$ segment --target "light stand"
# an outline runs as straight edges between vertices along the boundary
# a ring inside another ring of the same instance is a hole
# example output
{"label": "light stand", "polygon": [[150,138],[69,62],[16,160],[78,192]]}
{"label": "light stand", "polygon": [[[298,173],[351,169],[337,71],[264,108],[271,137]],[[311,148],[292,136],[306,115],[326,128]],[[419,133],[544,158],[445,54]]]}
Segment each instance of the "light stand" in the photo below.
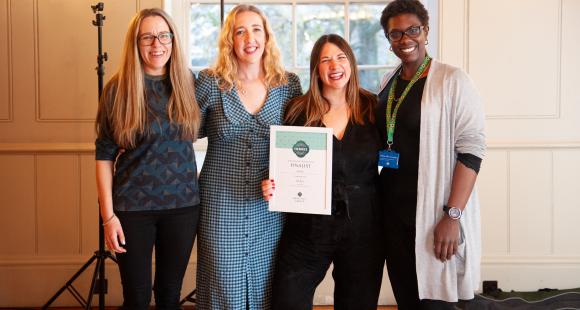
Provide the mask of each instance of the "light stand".
{"label": "light stand", "polygon": [[[111,251],[105,250],[104,241],[104,232],[102,219],[99,215],[99,248],[94,254],[41,309],[46,309],[67,289],[79,303],[86,309],[91,309],[93,294],[99,294],[99,310],[105,310],[105,295],[107,291],[108,284],[105,275],[105,260],[108,258],[117,263],[116,257],[112,256]],[[107,53],[102,53],[102,29],[105,16],[101,13],[104,8],[104,4],[101,2],[91,7],[95,15],[95,20],[91,23],[98,28],[98,52],[97,61],[98,65],[96,69],[98,77],[98,93],[99,101],[102,94],[103,86],[104,66],[104,62],[108,60]],[[85,299],[73,285],[73,283],[96,259],[96,264],[87,298]]]}

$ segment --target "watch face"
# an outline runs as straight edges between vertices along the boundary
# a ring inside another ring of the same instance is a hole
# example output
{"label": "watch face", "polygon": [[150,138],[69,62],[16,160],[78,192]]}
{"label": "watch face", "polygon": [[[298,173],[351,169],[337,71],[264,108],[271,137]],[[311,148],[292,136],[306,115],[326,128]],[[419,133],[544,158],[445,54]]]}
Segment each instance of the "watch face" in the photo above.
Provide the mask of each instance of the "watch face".
{"label": "watch face", "polygon": [[450,208],[448,213],[451,218],[456,219],[460,218],[461,214],[461,211],[459,209],[455,208],[451,207],[453,208]]}

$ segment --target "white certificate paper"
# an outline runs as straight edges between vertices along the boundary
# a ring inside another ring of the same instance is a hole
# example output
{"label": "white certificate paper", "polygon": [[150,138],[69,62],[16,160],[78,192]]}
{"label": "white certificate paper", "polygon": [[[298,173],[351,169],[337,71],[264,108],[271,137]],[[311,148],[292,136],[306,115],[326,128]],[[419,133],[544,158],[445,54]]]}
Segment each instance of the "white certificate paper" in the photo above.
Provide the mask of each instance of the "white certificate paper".
{"label": "white certificate paper", "polygon": [[331,215],[332,150],[333,136],[332,128],[285,126],[270,126],[270,163],[269,168],[270,178],[275,181],[276,188],[273,196],[269,203],[269,211]]}

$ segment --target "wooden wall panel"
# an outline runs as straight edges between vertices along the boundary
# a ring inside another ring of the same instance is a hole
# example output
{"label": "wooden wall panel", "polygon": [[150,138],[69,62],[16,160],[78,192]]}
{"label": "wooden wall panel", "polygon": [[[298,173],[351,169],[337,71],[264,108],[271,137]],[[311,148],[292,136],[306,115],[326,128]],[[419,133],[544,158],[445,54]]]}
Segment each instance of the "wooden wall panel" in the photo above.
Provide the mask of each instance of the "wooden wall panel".
{"label": "wooden wall panel", "polygon": [[440,46],[439,57],[444,62],[461,68],[466,69],[467,61],[466,45],[467,23],[467,17],[466,13],[467,2],[464,0],[447,0],[445,1],[439,1],[440,17],[440,31],[439,36]]}
{"label": "wooden wall panel", "polygon": [[508,182],[509,168],[508,166],[509,154],[506,150],[490,150],[484,159],[480,172],[478,176],[477,185],[481,206],[482,238],[482,252],[486,255],[507,255],[509,247],[509,189]]}
{"label": "wooden wall panel", "polygon": [[0,235],[3,239],[0,243],[0,256],[25,255],[34,255],[36,251],[36,221],[35,198],[35,168],[33,155],[4,154],[0,154],[0,169],[2,177],[0,177],[0,189],[2,189],[0,196],[0,213],[3,219],[0,228]]}
{"label": "wooden wall panel", "polygon": [[561,35],[561,1],[547,0],[514,0],[510,1],[494,0],[469,1],[469,72],[481,91],[485,103],[488,117],[509,118],[558,118],[560,109]]}
{"label": "wooden wall panel", "polygon": [[499,287],[505,291],[515,290],[522,291],[536,291],[542,288],[548,288],[569,289],[578,287],[578,279],[580,279],[580,264],[579,260],[573,261],[544,260],[528,261],[522,260],[519,262],[515,261],[511,262],[494,264],[484,264],[482,267],[483,280],[498,280]]}
{"label": "wooden wall panel", "polygon": [[[39,82],[39,120],[70,121],[85,121],[92,122],[96,113],[97,101],[97,76],[95,72],[97,51],[97,28],[91,24],[96,17],[90,7],[96,2],[85,0],[81,1],[55,0],[55,1],[37,1],[38,78]],[[135,11],[135,2],[129,1],[105,1],[104,12],[105,20],[103,24],[103,50],[110,53],[110,61],[105,63],[106,72],[105,83],[117,67],[124,37],[128,23]],[[67,57],[56,57],[65,51]],[[63,50],[67,46],[75,47]]]}
{"label": "wooden wall panel", "polygon": [[79,209],[79,170],[78,155],[37,155],[37,182],[42,185],[37,188],[38,248],[39,255],[67,255],[80,254],[80,233],[79,228],[80,224]]}
{"label": "wooden wall panel", "polygon": [[35,101],[36,103],[35,70],[34,21],[34,6],[32,0],[24,0],[20,1],[10,1],[11,11],[11,21],[12,39],[11,43],[12,49],[12,80],[13,90],[12,94],[14,123],[0,124],[2,127],[3,141],[10,141],[15,142],[11,138],[19,134],[23,134],[24,129],[29,130],[27,121],[31,121],[35,119]]}
{"label": "wooden wall panel", "polygon": [[10,33],[10,2],[7,0],[0,0],[0,121],[11,121],[12,117],[11,112],[12,108],[11,93],[11,67],[12,63],[11,58]]}
{"label": "wooden wall panel", "polygon": [[152,8],[163,8],[163,1],[161,0],[137,0],[138,6],[139,9]]}
{"label": "wooden wall panel", "polygon": [[509,212],[510,227],[510,254],[523,255],[544,255],[551,254],[552,240],[552,155],[551,151],[534,151],[523,150],[510,152],[510,176],[509,180],[510,198],[509,202],[510,208]]}
{"label": "wooden wall panel", "polygon": [[94,154],[80,155],[80,192],[81,232],[81,252],[85,254],[92,254],[98,247],[98,234],[99,226],[98,219],[99,215],[98,202],[96,187],[95,164]]}
{"label": "wooden wall panel", "polygon": [[579,179],[580,173],[580,150],[560,150],[554,153],[554,250],[554,254],[561,255],[573,255],[580,256],[580,227],[579,223],[580,217],[580,201],[578,198],[580,191],[580,183]]}

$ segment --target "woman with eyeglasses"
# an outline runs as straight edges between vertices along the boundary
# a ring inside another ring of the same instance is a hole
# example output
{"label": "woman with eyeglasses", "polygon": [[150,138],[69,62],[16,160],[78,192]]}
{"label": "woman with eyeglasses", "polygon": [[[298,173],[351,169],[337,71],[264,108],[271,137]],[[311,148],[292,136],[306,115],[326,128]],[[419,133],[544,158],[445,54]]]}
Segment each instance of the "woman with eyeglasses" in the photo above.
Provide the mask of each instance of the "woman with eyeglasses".
{"label": "woman with eyeglasses", "polygon": [[484,115],[480,98],[470,78],[461,70],[433,59],[427,54],[428,34],[428,13],[419,0],[394,0],[383,10],[381,18],[381,25],[394,53],[401,61],[401,65],[383,78],[380,89],[376,123],[383,139],[383,147],[379,155],[381,200],[384,208],[386,233],[386,258],[388,273],[399,309],[452,309],[455,301],[472,299],[480,281],[480,254],[481,250],[479,205],[474,185],[485,150]]}
{"label": "woman with eyeglasses", "polygon": [[107,247],[116,253],[123,289],[123,309],[148,309],[151,297],[152,252],[155,247],[155,276],[153,289],[157,309],[179,309],[179,301],[182,282],[193,246],[199,214],[199,195],[196,164],[192,144],[195,140],[200,120],[199,108],[195,100],[193,74],[187,69],[187,61],[182,52],[175,25],[167,14],[159,9],[144,9],[133,18],[129,25],[118,71],[105,86],[99,105],[96,123],[96,171],[99,202]]}
{"label": "woman with eyeglasses", "polygon": [[268,177],[269,135],[270,125],[282,124],[283,111],[290,100],[302,93],[298,76],[283,69],[278,48],[269,23],[263,12],[253,5],[240,4],[234,7],[226,17],[219,39],[219,51],[215,66],[200,73],[196,82],[196,93],[202,116],[201,136],[208,136],[208,149],[200,176],[201,203],[200,222],[198,237],[197,294],[196,309],[246,309],[253,310],[270,309],[272,280],[276,254],[284,220],[283,213],[268,211],[267,202],[262,199],[260,181]]}

